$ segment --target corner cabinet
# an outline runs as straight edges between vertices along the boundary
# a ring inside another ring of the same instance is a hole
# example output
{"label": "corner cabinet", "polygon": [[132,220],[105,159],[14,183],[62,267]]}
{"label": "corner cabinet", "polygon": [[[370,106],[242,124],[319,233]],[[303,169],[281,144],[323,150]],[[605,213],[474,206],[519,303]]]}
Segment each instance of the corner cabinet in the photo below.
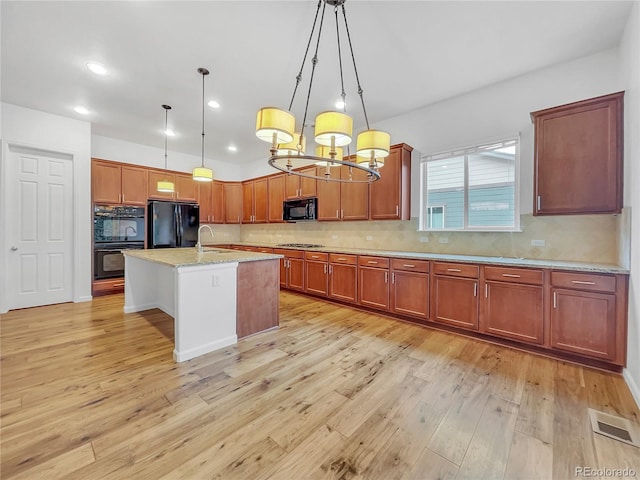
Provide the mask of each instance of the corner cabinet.
{"label": "corner cabinet", "polygon": [[385,165],[380,169],[381,179],[372,183],[370,187],[370,220],[377,220],[391,219],[396,220],[410,220],[411,153],[413,148],[405,144],[398,144],[391,147],[390,154],[385,159]]}
{"label": "corner cabinet", "polygon": [[534,215],[621,213],[623,190],[623,92],[607,95],[530,113],[535,126],[534,167]]}

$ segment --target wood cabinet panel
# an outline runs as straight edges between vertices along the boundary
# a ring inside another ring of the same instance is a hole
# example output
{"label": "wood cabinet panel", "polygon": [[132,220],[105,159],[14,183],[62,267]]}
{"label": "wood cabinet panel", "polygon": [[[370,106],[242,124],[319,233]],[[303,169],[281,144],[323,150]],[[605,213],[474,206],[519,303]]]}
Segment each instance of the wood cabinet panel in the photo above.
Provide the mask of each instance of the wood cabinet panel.
{"label": "wood cabinet panel", "polygon": [[478,301],[477,294],[478,284],[476,279],[456,278],[444,276],[434,275],[431,296],[431,319],[437,322],[448,324],[467,329],[478,330]]}
{"label": "wood cabinet panel", "polygon": [[328,262],[328,257],[329,257],[328,253],[324,252],[309,251],[305,251],[305,259],[307,260],[324,262]]}
{"label": "wood cabinet panel", "polygon": [[254,197],[254,223],[266,223],[268,220],[268,203],[269,199],[268,194],[268,178],[262,178],[253,181]]}
{"label": "wood cabinet panel", "polygon": [[194,181],[191,175],[185,174],[175,174],[175,199],[180,201],[197,202],[198,200],[198,183],[202,183]]}
{"label": "wood cabinet panel", "polygon": [[370,220],[394,219],[409,220],[410,216],[411,176],[411,154],[412,148],[405,144],[391,146],[390,155],[385,158],[385,165],[380,169],[381,179],[371,184],[370,195]]}
{"label": "wood cabinet panel", "polygon": [[591,213],[620,213],[622,207],[623,189],[623,92],[612,94],[530,113],[535,126],[534,167],[534,215],[582,214]]}
{"label": "wood cabinet panel", "polygon": [[243,184],[234,182],[226,182],[224,185],[224,195],[225,217],[225,223],[232,224],[241,223],[243,209],[242,198],[243,200],[242,185]]}
{"label": "wood cabinet panel", "polygon": [[[300,198],[315,197],[317,194],[316,182],[315,178],[308,178],[293,174],[284,174],[285,178],[285,195],[286,199],[295,199]],[[298,169],[301,173],[313,176],[316,174],[316,167],[314,166]]]}
{"label": "wood cabinet panel", "polygon": [[[276,327],[279,323],[279,308],[278,293],[279,292],[277,259],[252,262],[242,262],[238,263],[237,280],[237,315],[236,328],[238,339]],[[251,301],[245,300],[251,297]]]}
{"label": "wood cabinet panel", "polygon": [[305,263],[306,274],[305,283],[305,291],[316,295],[327,296],[328,292],[328,262],[324,261],[311,261],[307,260]]}
{"label": "wood cabinet panel", "polygon": [[[340,185],[340,215],[341,219],[346,221],[357,220],[367,220],[369,217],[369,183],[354,183],[342,182]],[[358,169],[350,169],[347,165],[340,167],[342,180],[350,177],[356,180],[367,180],[367,173]]]}
{"label": "wood cabinet panel", "polygon": [[214,180],[211,184],[211,223],[215,223],[219,224],[224,223],[225,208],[224,207],[224,183]]}
{"label": "wood cabinet panel", "polygon": [[433,270],[435,274],[453,276],[459,277],[478,278],[479,274],[479,268],[477,265],[469,264],[434,262],[433,265]]}
{"label": "wood cabinet panel", "polygon": [[399,270],[395,270],[390,274],[392,275],[391,286],[391,310],[396,313],[410,316],[422,319],[427,319],[429,312],[429,276],[424,273],[416,273]]}
{"label": "wood cabinet panel", "polygon": [[[320,221],[340,221],[341,197],[340,199],[341,183],[334,181],[327,181],[317,180],[317,196],[318,200],[317,209],[317,219]],[[330,169],[328,178],[340,178],[341,172],[339,167],[335,167]],[[324,175],[326,170],[324,167],[317,167],[317,175]]]}
{"label": "wood cabinet panel", "polygon": [[329,253],[329,261],[332,263],[355,265],[357,264],[358,258],[356,255],[343,254],[333,253]]}
{"label": "wood cabinet panel", "polygon": [[591,292],[552,288],[553,302],[551,313],[551,346],[558,349],[607,360],[615,360],[617,350],[622,347],[616,343],[616,295]]}
{"label": "wood cabinet panel", "polygon": [[121,176],[122,203],[128,205],[135,205],[146,206],[147,202],[147,180],[148,170],[143,168],[124,166],[121,168]]}
{"label": "wood cabinet panel", "polygon": [[484,271],[485,279],[503,282],[509,282],[529,284],[538,285],[542,285],[544,281],[544,274],[542,270],[526,269],[507,267],[495,267],[485,266]]}
{"label": "wood cabinet panel", "polygon": [[198,182],[198,199],[200,218],[200,223],[212,223],[212,190],[213,182]]}
{"label": "wood cabinet panel", "polygon": [[560,287],[567,288],[594,291],[608,292],[612,293],[616,291],[616,277],[612,275],[611,276],[605,275],[570,272],[558,272],[554,271],[551,275],[551,284],[556,287]]}
{"label": "wood cabinet panel", "polygon": [[94,203],[116,204],[121,203],[121,169],[120,165],[107,162],[92,161],[92,197]]}
{"label": "wood cabinet panel", "polygon": [[389,310],[389,273],[388,269],[380,268],[359,267],[358,298],[360,305],[383,310]]}
{"label": "wood cabinet panel", "polygon": [[289,258],[288,275],[289,275],[288,282],[288,288],[294,290],[300,291],[304,291],[305,286],[304,279],[304,259],[300,258]]}
{"label": "wood cabinet panel", "polygon": [[412,259],[406,259],[392,258],[391,261],[391,267],[396,271],[400,270],[402,271],[406,271],[424,273],[429,273],[429,261],[418,260]]}
{"label": "wood cabinet panel", "polygon": [[254,205],[254,200],[253,183],[252,181],[242,182],[242,223],[253,223]]}
{"label": "wood cabinet panel", "polygon": [[487,281],[485,285],[483,310],[482,315],[482,331],[487,333],[528,343],[540,345],[544,343],[543,330],[544,319],[543,306],[544,291],[542,286]]}
{"label": "wood cabinet panel", "polygon": [[175,192],[159,192],[157,189],[157,185],[158,181],[169,181],[174,183],[174,191],[175,189],[175,174],[168,172],[152,170],[149,170],[148,175],[148,197],[154,199],[161,199],[170,200],[174,199]]}
{"label": "wood cabinet panel", "polygon": [[115,278],[100,280],[94,280],[92,286],[92,296],[99,296],[111,294],[122,293],[124,290],[124,277],[118,277],[120,278]]}
{"label": "wood cabinet panel", "polygon": [[329,297],[338,300],[351,303],[356,303],[358,294],[357,285],[357,268],[355,264],[355,257],[351,262],[347,263],[347,256],[338,256],[338,258],[344,258],[346,262],[336,263],[330,263],[329,268]]}
{"label": "wood cabinet panel", "polygon": [[268,177],[268,223],[274,223],[283,222],[283,202],[285,199],[285,174],[280,174]]}

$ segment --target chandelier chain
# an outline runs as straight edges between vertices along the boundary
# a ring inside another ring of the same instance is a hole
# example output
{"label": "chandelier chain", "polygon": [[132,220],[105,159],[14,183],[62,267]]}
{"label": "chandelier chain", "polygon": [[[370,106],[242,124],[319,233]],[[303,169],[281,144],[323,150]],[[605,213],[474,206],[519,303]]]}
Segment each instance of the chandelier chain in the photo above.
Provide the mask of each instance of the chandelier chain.
{"label": "chandelier chain", "polygon": [[342,9],[349,46],[350,51],[353,63],[354,69],[358,90],[358,94],[360,97],[364,115],[367,128],[367,130],[370,130],[369,122],[364,100],[363,93],[360,83],[352,44],[346,15],[346,11],[344,3],[342,5]]}
{"label": "chandelier chain", "polygon": [[322,32],[326,3],[323,4],[322,14],[320,24],[318,30],[318,34],[314,54],[312,61],[312,66],[310,78],[308,91],[306,99],[304,113],[301,127],[300,136],[300,144],[301,146],[304,138],[304,127],[306,123],[310,98],[313,82],[315,70],[318,62],[318,53],[321,36]]}
{"label": "chandelier chain", "polygon": [[322,4],[322,0],[318,0],[317,8],[312,28],[307,44],[305,52],[298,75],[296,77],[296,82],[292,96],[290,102],[288,110],[291,111],[298,87],[301,81],[304,67],[314,33],[321,4]]}

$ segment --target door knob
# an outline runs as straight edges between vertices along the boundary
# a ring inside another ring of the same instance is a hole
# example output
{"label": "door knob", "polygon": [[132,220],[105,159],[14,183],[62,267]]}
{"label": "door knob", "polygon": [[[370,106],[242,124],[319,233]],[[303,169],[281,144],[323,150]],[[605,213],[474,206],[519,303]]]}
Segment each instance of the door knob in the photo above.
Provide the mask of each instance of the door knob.
{"label": "door knob", "polygon": [[11,251],[17,251],[18,249],[18,247],[14,246],[12,246],[11,249]]}

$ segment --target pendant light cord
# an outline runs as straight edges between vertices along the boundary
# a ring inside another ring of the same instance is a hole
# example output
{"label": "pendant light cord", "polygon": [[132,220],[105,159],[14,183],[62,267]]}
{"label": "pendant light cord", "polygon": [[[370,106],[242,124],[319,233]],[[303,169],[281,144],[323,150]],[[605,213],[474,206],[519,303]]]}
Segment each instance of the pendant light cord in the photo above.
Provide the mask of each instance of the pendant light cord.
{"label": "pendant light cord", "polygon": [[201,165],[204,169],[205,147],[205,84],[204,86],[205,80],[205,71],[202,71],[202,127],[202,131],[201,136],[202,140],[201,153],[202,156]]}
{"label": "pendant light cord", "polygon": [[165,127],[164,138],[165,136],[164,143],[164,147],[165,153],[164,151],[165,165],[165,169],[166,171],[168,167],[167,158],[167,141],[168,134],[167,136],[168,120],[168,108],[165,108]]}

